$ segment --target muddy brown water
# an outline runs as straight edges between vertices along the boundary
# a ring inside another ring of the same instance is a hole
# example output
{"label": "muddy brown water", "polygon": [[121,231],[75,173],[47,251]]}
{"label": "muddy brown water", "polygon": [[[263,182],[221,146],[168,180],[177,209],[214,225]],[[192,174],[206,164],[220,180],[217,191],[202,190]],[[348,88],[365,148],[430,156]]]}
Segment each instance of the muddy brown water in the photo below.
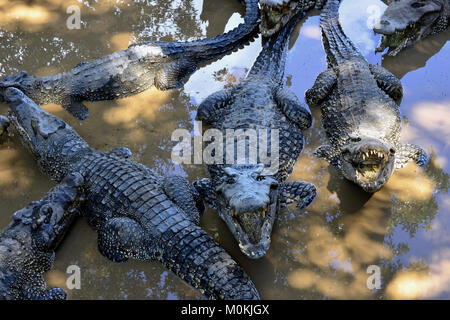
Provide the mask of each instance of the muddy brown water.
{"label": "muddy brown water", "polygon": [[[450,128],[449,65],[450,57],[449,32],[427,40],[393,58],[384,59],[373,53],[379,39],[368,27],[375,14],[384,10],[385,5],[379,0],[344,0],[340,11],[343,28],[370,62],[381,64],[402,79],[405,95],[401,108],[404,124],[401,140],[422,145],[431,155],[431,162],[423,169],[412,164],[394,174],[386,186],[374,195],[365,194],[344,179],[324,161],[313,158],[313,150],[325,142],[319,110],[311,110],[315,120],[313,127],[305,132],[306,146],[291,178],[309,181],[317,185],[319,196],[310,207],[300,212],[292,208],[281,211],[274,228],[271,249],[262,260],[250,260],[242,255],[229,231],[212,209],[202,216],[201,225],[243,266],[255,283],[262,297],[268,299],[450,298],[450,236],[449,155]],[[218,35],[242,22],[244,8],[235,0],[167,0],[67,1],[57,0],[23,1],[0,0],[0,76],[25,70],[32,74],[43,75],[67,71],[80,62],[95,59],[127,47],[129,43],[142,40],[182,41]],[[259,37],[247,47],[206,66],[193,75],[182,89],[163,92],[153,89],[133,97],[114,101],[87,103],[91,114],[85,122],[77,121],[56,105],[44,106],[47,110],[64,119],[80,133],[92,147],[104,151],[121,146],[131,148],[135,160],[155,169],[161,174],[179,174],[192,181],[207,176],[203,165],[175,165],[170,158],[172,148],[171,133],[178,128],[194,129],[194,121],[198,104],[211,93],[241,81],[262,48]],[[50,285],[66,287],[66,269],[70,264],[81,267],[81,289],[69,290],[69,299],[202,299],[201,295],[159,264],[130,261],[124,264],[113,264],[99,254],[96,243],[96,233],[80,218],[58,250],[54,269],[46,276]],[[41,197],[53,184],[37,168],[34,161],[12,130],[0,146],[0,229],[8,224],[14,211]],[[312,12],[294,31],[286,72],[286,84],[302,99],[305,90],[311,87],[317,75],[327,67],[322,46],[317,12]],[[81,30],[70,30],[66,27],[67,7],[73,4],[81,7]],[[381,286],[377,291],[367,287],[368,266],[378,266],[381,271]],[[8,105],[0,104],[0,114],[7,114]]]}

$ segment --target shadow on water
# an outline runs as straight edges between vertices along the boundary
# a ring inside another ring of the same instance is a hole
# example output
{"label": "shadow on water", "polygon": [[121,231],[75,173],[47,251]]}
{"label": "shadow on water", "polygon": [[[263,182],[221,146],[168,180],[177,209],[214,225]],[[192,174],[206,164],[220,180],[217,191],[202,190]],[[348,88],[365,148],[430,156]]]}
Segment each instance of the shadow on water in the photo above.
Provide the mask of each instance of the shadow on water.
{"label": "shadow on water", "polygon": [[[292,207],[282,211],[274,228],[271,248],[265,258],[254,261],[243,256],[228,229],[214,211],[209,209],[201,219],[201,225],[243,266],[255,283],[263,298],[274,299],[446,298],[450,298],[450,199],[448,192],[450,106],[448,96],[449,79],[447,73],[450,53],[445,42],[435,43],[430,39],[396,58],[383,60],[383,65],[396,74],[403,77],[405,96],[401,109],[405,118],[402,140],[419,144],[432,153],[431,161],[424,170],[412,164],[396,172],[381,191],[373,195],[364,194],[354,185],[340,177],[338,171],[313,156],[314,149],[326,142],[318,110],[312,110],[314,126],[305,132],[306,146],[291,178],[315,183],[320,194],[311,206],[301,212]],[[140,1],[85,1],[83,5],[76,1],[47,0],[39,1],[0,1],[0,72],[5,75],[26,69],[31,74],[45,75],[69,70],[81,61],[94,59],[124,48],[136,40],[173,40],[182,41],[220,34],[241,22],[244,9],[236,0],[222,1],[220,7],[214,0]],[[132,150],[134,159],[164,174],[173,173],[180,174],[192,181],[207,175],[203,165],[176,165],[170,159],[172,147],[171,134],[176,128],[186,128],[192,132],[197,106],[208,95],[226,86],[234,85],[243,79],[259,52],[261,44],[259,38],[247,47],[204,67],[191,77],[183,89],[164,92],[153,89],[126,99],[86,104],[90,109],[90,117],[80,124],[59,106],[49,105],[45,109],[60,117],[74,127],[92,147],[103,151],[124,145]],[[201,299],[201,295],[157,263],[128,262],[124,264],[112,264],[98,253],[96,235],[81,218],[76,223],[58,251],[54,270],[48,274],[49,284],[65,287],[66,269],[72,263],[81,267],[81,290],[69,290],[70,299]],[[0,228],[9,224],[11,213],[43,195],[53,184],[37,170],[34,161],[12,131],[0,147]],[[326,68],[317,14],[313,11],[297,28],[292,38],[286,72],[287,84],[302,100],[304,91],[312,86],[318,74]],[[380,57],[373,54],[377,41],[365,24],[367,6],[380,2],[376,0],[364,0],[353,8],[348,0],[344,0],[342,7],[344,20],[353,15],[353,21],[368,59],[379,63]],[[69,4],[81,5],[82,30],[65,29],[66,9]],[[370,291],[367,286],[367,268],[372,265],[381,267],[382,285],[380,290]],[[355,33],[344,23],[344,31],[353,37]],[[0,114],[7,114],[7,105],[1,104]],[[421,68],[428,59],[427,68]]]}

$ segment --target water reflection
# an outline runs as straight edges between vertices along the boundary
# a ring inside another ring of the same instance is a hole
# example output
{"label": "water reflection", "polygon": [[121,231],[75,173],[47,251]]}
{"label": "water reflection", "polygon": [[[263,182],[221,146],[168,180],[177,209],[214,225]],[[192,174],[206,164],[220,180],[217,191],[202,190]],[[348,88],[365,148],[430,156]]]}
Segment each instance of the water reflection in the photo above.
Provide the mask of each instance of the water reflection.
{"label": "water reflection", "polygon": [[[427,46],[426,39],[421,50],[419,46],[401,53],[398,57],[383,60],[383,66],[403,78],[405,96],[401,108],[405,121],[401,140],[423,145],[432,155],[432,159],[424,171],[412,164],[394,174],[385,188],[373,195],[366,194],[343,178],[325,162],[314,157],[313,151],[327,140],[320,123],[320,110],[313,110],[314,126],[305,133],[306,147],[290,179],[310,181],[318,187],[319,196],[313,204],[301,213],[290,207],[281,213],[275,225],[271,248],[264,259],[254,261],[243,256],[228,229],[213,210],[207,210],[200,223],[243,267],[253,279],[264,299],[385,298],[450,298],[449,285],[450,238],[449,149],[450,102],[448,97],[450,45]],[[0,1],[0,70],[2,74],[26,70],[31,74],[49,74],[68,70],[81,61],[94,59],[126,47],[135,40],[186,40],[220,34],[242,22],[243,8],[236,0],[223,0],[220,6],[214,0],[142,1],[85,1],[82,10],[83,28],[78,31],[65,30],[65,8],[70,2],[58,0],[26,1]],[[126,99],[88,104],[91,116],[83,123],[76,121],[58,106],[50,105],[45,108],[63,119],[76,129],[92,147],[102,150],[125,146],[132,150],[134,159],[156,169],[160,174],[177,173],[193,180],[207,176],[202,165],[174,165],[170,159],[171,148],[176,144],[169,139],[175,128],[194,130],[193,122],[198,104],[208,95],[224,87],[239,82],[253,63],[261,48],[260,38],[251,45],[204,67],[194,74],[183,89],[163,92],[154,89]],[[82,273],[82,290],[69,290],[71,299],[198,299],[202,296],[157,263],[128,262],[124,264],[112,264],[98,253],[95,232],[80,218],[58,251],[54,270],[47,277],[51,285],[65,286],[66,268],[72,264],[80,265]],[[38,171],[34,161],[15,136],[11,134],[0,147],[0,227],[7,226],[12,212],[39,198],[51,187],[52,183]],[[321,41],[317,12],[313,12],[299,26],[292,38],[286,73],[288,86],[302,99],[304,91],[312,86],[318,74],[327,67]],[[378,39],[366,25],[367,5],[384,5],[380,0],[363,0],[359,6],[352,6],[352,1],[344,0],[341,9],[344,30],[359,46],[369,61],[380,64],[382,56],[373,54]],[[17,19],[5,17],[18,5],[27,7],[42,6],[53,19],[28,27],[24,13]],[[382,289],[372,292],[366,287],[368,265],[380,265],[382,276]],[[8,106],[0,104],[0,114],[6,114]]]}

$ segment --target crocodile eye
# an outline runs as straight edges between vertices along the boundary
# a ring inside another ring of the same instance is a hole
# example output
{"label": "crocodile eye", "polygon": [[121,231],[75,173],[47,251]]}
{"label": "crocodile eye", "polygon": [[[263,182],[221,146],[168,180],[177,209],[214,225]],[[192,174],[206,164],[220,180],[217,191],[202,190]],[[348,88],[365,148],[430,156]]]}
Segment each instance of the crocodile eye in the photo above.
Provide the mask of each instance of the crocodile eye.
{"label": "crocodile eye", "polygon": [[256,177],[256,181],[261,181],[265,180],[265,177],[261,175],[260,175]]}
{"label": "crocodile eye", "polygon": [[411,7],[416,8],[420,8],[426,5],[423,3],[417,2],[415,2],[411,4]]}
{"label": "crocodile eye", "polygon": [[361,141],[361,138],[359,137],[355,137],[353,138],[350,139],[354,142],[358,142]]}
{"label": "crocodile eye", "polygon": [[229,184],[233,184],[237,181],[232,177],[228,177],[230,178],[227,178],[226,183]]}

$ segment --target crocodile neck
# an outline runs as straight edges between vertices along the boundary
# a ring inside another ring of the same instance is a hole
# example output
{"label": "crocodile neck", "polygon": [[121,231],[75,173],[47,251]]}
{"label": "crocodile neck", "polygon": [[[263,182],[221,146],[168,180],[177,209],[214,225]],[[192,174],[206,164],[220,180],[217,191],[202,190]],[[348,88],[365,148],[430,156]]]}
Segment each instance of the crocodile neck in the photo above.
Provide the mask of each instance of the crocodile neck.
{"label": "crocodile neck", "polygon": [[352,59],[356,57],[362,57],[358,50],[351,40],[345,35],[339,22],[339,12],[340,0],[328,0],[324,8],[320,17],[320,22],[325,50],[327,54],[327,58],[329,67],[334,67],[344,62]]}
{"label": "crocodile neck", "polygon": [[267,40],[262,51],[255,62],[248,75],[248,78],[253,77],[270,78],[275,84],[281,85],[283,80],[288,50],[289,42],[293,30],[299,21],[306,15],[303,11],[294,16],[286,26],[275,35]]}

